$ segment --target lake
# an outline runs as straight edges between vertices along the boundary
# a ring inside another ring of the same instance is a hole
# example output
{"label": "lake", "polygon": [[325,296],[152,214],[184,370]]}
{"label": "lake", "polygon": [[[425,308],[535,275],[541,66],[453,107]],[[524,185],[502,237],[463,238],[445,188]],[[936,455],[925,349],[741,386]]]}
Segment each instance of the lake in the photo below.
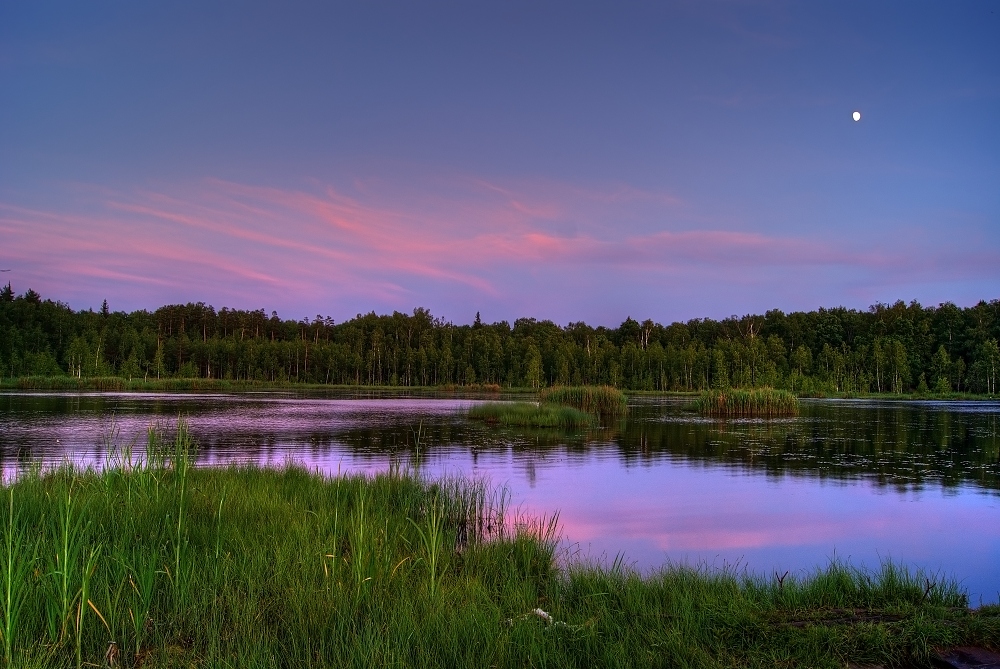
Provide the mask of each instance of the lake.
{"label": "lake", "polygon": [[409,465],[432,477],[455,474],[484,477],[509,489],[513,505],[531,516],[558,514],[565,559],[614,561],[618,557],[638,570],[649,571],[670,562],[750,570],[759,574],[807,573],[837,558],[871,569],[886,559],[960,580],[974,605],[1000,602],[1000,402],[805,400],[801,417],[775,420],[709,420],[683,410],[687,398],[631,397],[629,417],[604,428],[575,432],[496,428],[466,420],[464,410],[481,399],[449,395],[253,393],[233,394],[23,393],[0,393],[0,459],[6,481],[31,463],[103,466],[110,443],[143,445],[150,424],[171,433],[182,415],[200,447],[197,460],[203,466],[245,461],[278,467],[290,461],[327,473],[386,470],[393,462]]}

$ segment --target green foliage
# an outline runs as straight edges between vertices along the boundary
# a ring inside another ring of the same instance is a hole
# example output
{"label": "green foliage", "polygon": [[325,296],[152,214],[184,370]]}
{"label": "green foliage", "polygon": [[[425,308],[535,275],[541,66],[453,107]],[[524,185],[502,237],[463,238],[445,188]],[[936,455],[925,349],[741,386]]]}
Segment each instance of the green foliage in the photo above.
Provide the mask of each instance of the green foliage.
{"label": "green foliage", "polygon": [[576,386],[570,387],[559,386],[543,389],[539,394],[539,399],[542,405],[551,404],[563,405],[577,408],[584,412],[596,415],[604,418],[622,416],[627,412],[627,405],[626,396],[618,389],[608,386]]}
{"label": "green foliage", "polygon": [[521,402],[496,402],[473,405],[468,412],[469,418],[492,424],[511,426],[549,428],[572,428],[587,427],[595,424],[595,417],[572,407],[544,405]]}
{"label": "green foliage", "polygon": [[426,514],[426,527],[422,528],[413,519],[409,519],[419,535],[424,553],[421,559],[427,564],[429,576],[428,581],[428,591],[432,597],[436,597],[439,591],[445,532],[443,511],[437,497],[434,497]]}
{"label": "green foliage", "polygon": [[777,417],[798,415],[799,405],[797,398],[789,391],[764,387],[764,388],[712,390],[702,393],[695,403],[696,409],[704,415],[726,417]]}
{"label": "green foliage", "polygon": [[3,642],[5,666],[12,666],[13,652],[18,640],[14,637],[22,627],[21,616],[26,603],[32,565],[36,559],[37,545],[29,540],[30,531],[16,516],[14,500],[14,492],[11,488],[8,492],[9,500],[7,518],[3,526],[3,534],[2,539],[3,553],[0,557],[0,595],[2,607],[0,621],[2,628],[0,632]]}
{"label": "green foliage", "polygon": [[178,379],[273,385],[292,383],[364,385],[438,386],[475,384],[538,389],[554,386],[607,386],[638,391],[694,391],[768,385],[806,394],[912,393],[922,373],[929,388],[995,394],[1000,370],[1000,299],[963,309],[948,303],[926,308],[916,303],[876,304],[865,312],[840,308],[785,314],[777,310],[721,320],[699,319],[666,325],[628,319],[615,329],[572,322],[566,326],[525,318],[507,322],[454,325],[418,308],[412,314],[360,315],[341,323],[321,315],[300,321],[282,320],[274,312],[215,309],[202,303],[164,306],[152,312],[76,311],[30,292],[15,296],[10,290],[0,302],[0,378],[42,377],[54,380],[118,378],[128,389],[151,380]]}
{"label": "green foliage", "polygon": [[[119,451],[104,472],[27,472],[5,490],[0,588],[6,667],[331,666],[523,667],[636,666],[770,667],[776,665],[820,667],[927,662],[930,648],[1000,639],[1000,610],[968,611],[965,595],[950,580],[889,565],[871,573],[835,563],[811,575],[767,578],[740,573],[672,566],[645,578],[617,564],[557,566],[554,518],[542,523],[509,513],[505,496],[465,478],[428,482],[406,472],[329,479],[297,469],[187,469],[190,444],[182,435],[169,443],[153,432],[146,454]],[[186,568],[187,586],[179,595],[175,578]],[[46,619],[53,610],[54,634]]]}

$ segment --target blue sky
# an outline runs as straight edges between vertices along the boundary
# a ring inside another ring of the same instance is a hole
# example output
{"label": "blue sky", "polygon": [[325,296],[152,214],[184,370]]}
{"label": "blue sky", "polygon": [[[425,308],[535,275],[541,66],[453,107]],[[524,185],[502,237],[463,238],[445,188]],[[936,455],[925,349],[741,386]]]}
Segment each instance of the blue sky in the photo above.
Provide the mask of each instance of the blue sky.
{"label": "blue sky", "polygon": [[76,307],[149,308],[186,300],[277,311],[287,317],[404,311],[420,305],[455,322],[532,317],[615,325],[629,315],[666,322],[697,317],[917,299],[925,304],[996,299],[1000,279],[1000,13],[996,3],[721,2],[717,3],[13,3],[0,5],[0,263],[18,292],[29,287]]}

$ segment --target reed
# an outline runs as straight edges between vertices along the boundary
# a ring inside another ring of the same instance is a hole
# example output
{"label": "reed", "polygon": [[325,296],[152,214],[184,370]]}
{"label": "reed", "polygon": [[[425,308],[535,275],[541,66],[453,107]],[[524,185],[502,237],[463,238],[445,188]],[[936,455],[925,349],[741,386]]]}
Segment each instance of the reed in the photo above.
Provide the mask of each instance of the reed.
{"label": "reed", "polygon": [[1,630],[6,666],[11,666],[16,639],[21,627],[21,615],[26,603],[27,588],[32,568],[36,560],[36,545],[30,543],[28,530],[16,520],[14,500],[14,490],[10,489],[7,521],[3,527],[3,554],[0,558],[0,593],[2,597],[2,630]]}
{"label": "reed", "polygon": [[704,392],[694,403],[696,410],[705,415],[723,417],[761,417],[770,418],[775,417],[796,416],[799,412],[799,404],[797,398],[789,391],[764,387],[762,388],[714,390]]}
{"label": "reed", "polygon": [[67,640],[72,620],[73,607],[79,598],[82,588],[80,584],[82,570],[80,564],[80,558],[88,541],[85,533],[89,526],[82,518],[79,509],[79,496],[74,494],[74,488],[78,488],[78,479],[72,471],[66,471],[56,491],[57,501],[54,515],[57,520],[53,533],[54,541],[49,544],[50,550],[45,553],[49,559],[49,596],[46,601],[46,618],[48,622],[49,640],[62,643]]}
{"label": "reed", "polygon": [[469,418],[497,425],[548,428],[577,428],[591,426],[595,421],[594,416],[572,407],[529,403],[525,402],[496,402],[475,405],[468,410]]}
{"label": "reed", "polygon": [[[510,513],[507,494],[480,481],[457,477],[430,482],[403,468],[375,476],[347,475],[329,479],[292,467],[276,470],[242,467],[186,470],[176,456],[170,457],[136,459],[126,470],[27,472],[2,490],[8,511],[3,520],[2,584],[5,617],[3,667],[347,666],[554,667],[605,666],[763,667],[926,664],[933,647],[993,642],[1000,637],[1000,607],[968,611],[966,597],[952,580],[888,565],[871,573],[838,563],[808,575],[758,577],[742,573],[673,566],[646,577],[617,565],[558,565],[556,518],[534,520]],[[188,586],[179,598],[172,580],[186,563]],[[56,635],[50,639],[45,611],[55,609]],[[154,439],[162,453],[172,446]]]}
{"label": "reed", "polygon": [[439,590],[441,565],[445,538],[444,515],[442,507],[435,495],[426,514],[426,522],[423,528],[412,519],[409,519],[419,535],[424,554],[422,560],[426,562],[428,569],[428,591],[432,597],[436,596]]}
{"label": "reed", "polygon": [[113,615],[120,610],[122,620],[128,619],[129,623],[127,630],[122,630],[120,637],[124,641],[131,632],[132,642],[133,658],[139,658],[146,643],[152,620],[151,613],[157,590],[157,578],[160,561],[159,551],[145,549],[135,546],[129,551],[127,557],[123,555],[119,558],[126,567],[126,575],[122,583],[127,579],[128,586],[126,602],[115,609],[108,608],[108,614]]}
{"label": "reed", "polygon": [[174,444],[174,455],[170,462],[177,482],[175,487],[177,500],[176,513],[176,530],[173,540],[173,571],[168,573],[173,583],[175,609],[180,610],[186,600],[189,582],[188,573],[188,550],[189,539],[185,526],[185,513],[187,505],[187,485],[190,473],[193,444],[188,435],[186,425],[183,421],[179,419]]}
{"label": "reed", "polygon": [[97,568],[102,550],[102,545],[98,543],[89,547],[87,554],[83,562],[80,578],[80,589],[76,596],[76,609],[73,624],[75,656],[77,669],[82,669],[83,663],[83,631],[85,627],[85,621],[88,616],[88,610],[92,609],[104,620],[90,598],[93,577]]}
{"label": "reed", "polygon": [[539,399],[542,404],[555,404],[568,406],[576,408],[584,412],[596,415],[602,418],[618,417],[627,414],[627,403],[626,396],[619,390],[610,386],[558,386],[542,389],[539,394]]}

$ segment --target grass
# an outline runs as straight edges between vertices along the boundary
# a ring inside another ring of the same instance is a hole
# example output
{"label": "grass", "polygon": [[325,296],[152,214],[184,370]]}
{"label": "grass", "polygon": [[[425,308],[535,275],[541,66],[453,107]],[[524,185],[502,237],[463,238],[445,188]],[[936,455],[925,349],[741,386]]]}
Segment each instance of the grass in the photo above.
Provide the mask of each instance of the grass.
{"label": "grass", "polygon": [[227,391],[254,390],[272,387],[286,387],[281,384],[275,384],[256,381],[194,378],[173,378],[153,379],[113,377],[88,377],[80,378],[69,376],[34,376],[3,379],[2,387],[10,387],[21,390],[122,392],[213,391]]}
{"label": "grass", "polygon": [[979,394],[962,391],[944,393],[932,391],[924,393],[911,392],[897,393],[881,392],[855,392],[822,390],[824,391],[802,392],[796,394],[799,398],[834,399],[859,399],[917,401],[929,400],[938,401],[988,401],[997,400],[996,396],[988,394]]}
{"label": "grass", "polygon": [[[47,376],[28,376],[24,377],[0,377],[0,390],[7,389],[34,391],[163,392],[235,392],[281,390],[363,393],[369,395],[384,393],[428,394],[433,395],[444,393],[480,394],[519,393],[535,395],[537,391],[529,387],[503,387],[497,384],[470,384],[466,385],[446,384],[431,386],[407,386],[310,383],[295,381],[271,381],[193,378],[146,378]],[[868,392],[838,392],[828,389],[797,392],[797,397],[824,398],[860,398],[888,400],[988,401],[997,399],[994,395],[963,392],[938,393],[933,391],[925,393],[908,392],[900,394]],[[699,393],[695,391],[629,390],[630,395],[665,396],[688,396]],[[563,386],[541,391],[547,396],[557,390],[567,391]],[[604,385],[606,389],[625,397],[622,392]],[[609,414],[617,417],[620,412]]]}
{"label": "grass", "polygon": [[363,667],[391,665],[421,667],[583,667],[843,667],[846,663],[891,665],[909,661],[926,662],[933,648],[1000,640],[1000,608],[968,609],[965,595],[952,582],[886,565],[873,574],[835,563],[809,576],[756,577],[741,573],[672,566],[646,578],[620,566],[558,566],[554,524],[514,518],[505,505],[506,497],[475,481],[457,479],[429,482],[398,468],[382,475],[326,478],[293,467],[277,470],[243,467],[204,469],[191,467],[191,442],[182,429],[171,444],[153,434],[141,460],[124,449],[104,471],[29,471],[3,490],[0,514],[0,599],[5,667]]}
{"label": "grass", "polygon": [[619,390],[610,386],[557,386],[540,390],[539,399],[542,404],[557,404],[573,407],[587,413],[594,414],[602,418],[622,416],[627,412],[626,396]]}
{"label": "grass", "polygon": [[762,388],[715,390],[707,391],[701,394],[694,404],[694,408],[704,415],[726,417],[778,417],[799,415],[799,404],[797,398],[789,391],[764,387]]}
{"label": "grass", "polygon": [[[0,389],[12,389],[34,391],[89,391],[112,392],[181,392],[185,391],[224,392],[257,391],[273,389],[288,390],[346,390],[368,393],[391,392],[409,392],[497,394],[504,390],[499,384],[474,384],[462,385],[448,384],[433,386],[404,386],[313,383],[290,380],[282,381],[242,380],[210,378],[132,378],[116,377],[26,376],[0,378]],[[531,392],[529,388],[522,391]]]}
{"label": "grass", "polygon": [[472,406],[468,412],[468,417],[475,420],[481,420],[489,424],[510,426],[552,428],[572,428],[587,427],[595,424],[595,417],[572,407],[547,405],[524,402],[491,402]]}

